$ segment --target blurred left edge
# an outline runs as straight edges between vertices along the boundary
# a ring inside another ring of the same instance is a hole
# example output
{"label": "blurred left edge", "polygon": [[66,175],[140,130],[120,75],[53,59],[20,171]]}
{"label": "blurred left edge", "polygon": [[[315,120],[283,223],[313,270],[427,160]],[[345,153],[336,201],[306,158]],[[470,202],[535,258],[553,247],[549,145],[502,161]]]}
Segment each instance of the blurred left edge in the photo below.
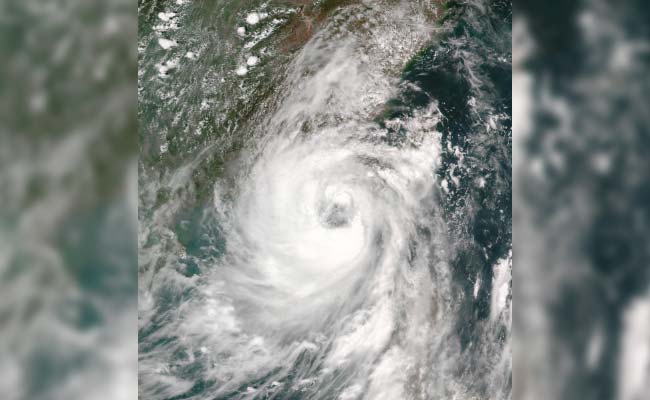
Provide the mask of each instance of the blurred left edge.
{"label": "blurred left edge", "polygon": [[125,0],[61,0],[54,2],[35,0],[5,0],[0,3],[0,395],[3,400],[34,399],[137,399],[137,21],[137,3]]}

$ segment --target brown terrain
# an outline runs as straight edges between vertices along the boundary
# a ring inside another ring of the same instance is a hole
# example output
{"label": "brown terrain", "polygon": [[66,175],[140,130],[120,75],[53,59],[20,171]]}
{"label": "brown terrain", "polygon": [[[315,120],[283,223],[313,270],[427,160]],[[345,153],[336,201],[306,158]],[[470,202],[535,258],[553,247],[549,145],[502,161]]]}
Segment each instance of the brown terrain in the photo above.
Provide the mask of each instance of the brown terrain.
{"label": "brown terrain", "polygon": [[[289,5],[299,7],[300,11],[292,16],[287,25],[287,34],[282,41],[280,47],[283,51],[288,52],[294,51],[306,43],[328,16],[340,7],[360,2],[357,0],[325,0],[320,5],[315,5],[313,0],[286,0],[277,2],[278,4]],[[430,21],[434,22],[441,18],[444,11],[444,6],[445,0],[429,0],[430,7],[426,7],[424,12],[426,16]]]}

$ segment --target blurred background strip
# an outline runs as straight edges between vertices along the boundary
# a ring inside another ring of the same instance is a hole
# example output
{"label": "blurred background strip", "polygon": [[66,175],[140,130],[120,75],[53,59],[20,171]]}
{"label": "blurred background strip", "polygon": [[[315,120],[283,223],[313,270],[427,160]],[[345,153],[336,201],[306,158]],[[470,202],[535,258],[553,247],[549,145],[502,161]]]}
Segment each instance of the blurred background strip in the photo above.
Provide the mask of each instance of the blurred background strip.
{"label": "blurred background strip", "polygon": [[650,108],[650,4],[645,1],[552,1],[515,1],[513,22],[514,166],[514,194],[513,231],[515,252],[513,377],[515,399],[600,399],[641,400],[650,398],[650,178]]}
{"label": "blurred background strip", "polygon": [[0,398],[7,400],[32,399],[133,399],[137,397],[137,269],[137,197],[136,81],[137,57],[136,2],[126,0],[90,1],[68,0],[52,1],[24,0],[3,0],[0,5]]}

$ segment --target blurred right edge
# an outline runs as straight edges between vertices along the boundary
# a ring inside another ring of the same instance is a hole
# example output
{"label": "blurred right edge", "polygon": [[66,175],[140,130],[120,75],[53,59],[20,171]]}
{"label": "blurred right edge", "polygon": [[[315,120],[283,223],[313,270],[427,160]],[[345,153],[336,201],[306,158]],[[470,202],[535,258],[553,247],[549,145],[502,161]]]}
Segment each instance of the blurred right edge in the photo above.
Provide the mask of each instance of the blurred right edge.
{"label": "blurred right edge", "polygon": [[590,0],[579,2],[560,0],[520,0],[515,2],[513,21],[514,189],[513,234],[515,253],[513,293],[514,307],[513,390],[515,399],[608,399],[631,400],[650,399],[650,178],[650,2]]}

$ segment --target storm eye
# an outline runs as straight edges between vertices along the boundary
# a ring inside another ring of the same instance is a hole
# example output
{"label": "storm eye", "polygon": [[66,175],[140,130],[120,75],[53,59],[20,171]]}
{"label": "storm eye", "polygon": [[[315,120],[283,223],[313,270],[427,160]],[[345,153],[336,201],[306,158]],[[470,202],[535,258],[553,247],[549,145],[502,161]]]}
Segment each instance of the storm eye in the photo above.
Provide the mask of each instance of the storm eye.
{"label": "storm eye", "polygon": [[327,193],[321,204],[319,211],[320,219],[322,225],[328,228],[341,228],[349,225],[352,220],[355,213],[354,202],[350,194],[343,192],[338,192],[328,195]]}

